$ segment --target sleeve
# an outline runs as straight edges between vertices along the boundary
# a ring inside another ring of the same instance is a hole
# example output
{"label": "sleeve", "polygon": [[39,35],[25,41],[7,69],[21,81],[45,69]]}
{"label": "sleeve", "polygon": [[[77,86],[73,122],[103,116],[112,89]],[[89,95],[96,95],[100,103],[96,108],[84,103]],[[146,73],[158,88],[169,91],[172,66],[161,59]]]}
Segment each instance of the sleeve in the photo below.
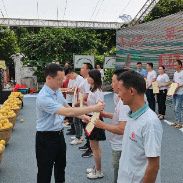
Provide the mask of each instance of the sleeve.
{"label": "sleeve", "polygon": [[85,86],[85,91],[87,95],[90,91],[90,84],[88,84],[88,81]]}
{"label": "sleeve", "polygon": [[104,102],[104,96],[102,91],[98,90],[97,90],[95,94],[96,95],[95,100],[96,98],[96,103],[97,105],[98,101]]}
{"label": "sleeve", "polygon": [[68,104],[67,100],[63,97],[63,106],[64,106]]}
{"label": "sleeve", "polygon": [[[43,111],[44,111],[49,114],[54,114],[59,108],[63,106],[62,104],[56,102],[51,96],[46,96],[48,97],[44,97],[40,99],[39,98],[39,103]],[[66,100],[65,102],[67,103]]]}
{"label": "sleeve", "polygon": [[153,73],[153,79],[157,77],[157,75],[155,71]]}
{"label": "sleeve", "polygon": [[[142,131],[142,134],[144,142],[144,148],[146,157],[156,157],[160,156],[161,152],[162,133],[162,130],[156,128],[158,127],[155,127],[155,124],[148,124],[150,123],[147,124],[148,126],[146,131],[145,129],[143,133]],[[156,122],[160,123],[159,121]]]}
{"label": "sleeve", "polygon": [[127,121],[127,113],[129,112],[130,108],[126,105],[119,105],[118,112],[119,110],[119,121]]}
{"label": "sleeve", "polygon": [[165,77],[165,81],[166,83],[170,81],[169,77],[166,73]]}

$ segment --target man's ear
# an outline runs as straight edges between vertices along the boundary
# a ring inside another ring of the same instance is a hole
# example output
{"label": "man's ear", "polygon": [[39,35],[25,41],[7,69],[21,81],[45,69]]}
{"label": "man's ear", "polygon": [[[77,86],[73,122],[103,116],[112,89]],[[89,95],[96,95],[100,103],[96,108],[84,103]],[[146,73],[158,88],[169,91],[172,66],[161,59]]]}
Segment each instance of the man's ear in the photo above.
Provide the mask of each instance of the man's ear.
{"label": "man's ear", "polygon": [[129,91],[130,89],[130,94],[133,95],[137,92],[134,88],[130,87]]}

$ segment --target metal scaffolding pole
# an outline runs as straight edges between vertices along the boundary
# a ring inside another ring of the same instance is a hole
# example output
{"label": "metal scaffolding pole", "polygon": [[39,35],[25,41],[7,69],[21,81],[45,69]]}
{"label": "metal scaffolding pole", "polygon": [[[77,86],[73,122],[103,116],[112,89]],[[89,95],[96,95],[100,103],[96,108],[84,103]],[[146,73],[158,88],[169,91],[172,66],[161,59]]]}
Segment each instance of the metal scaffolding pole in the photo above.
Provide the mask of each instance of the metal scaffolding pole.
{"label": "metal scaffolding pole", "polygon": [[77,28],[102,29],[120,29],[123,24],[124,23],[114,22],[101,22],[83,21],[75,21],[57,20],[53,20],[29,19],[25,19],[7,18],[0,18],[0,26],[13,26],[32,27],[47,27],[66,28]]}

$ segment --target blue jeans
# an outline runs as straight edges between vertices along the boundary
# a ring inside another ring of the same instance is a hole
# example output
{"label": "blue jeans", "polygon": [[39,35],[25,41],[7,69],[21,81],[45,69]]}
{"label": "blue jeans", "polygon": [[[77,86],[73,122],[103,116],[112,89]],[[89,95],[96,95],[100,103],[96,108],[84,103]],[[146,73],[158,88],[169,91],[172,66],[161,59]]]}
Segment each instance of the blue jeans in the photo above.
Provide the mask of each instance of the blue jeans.
{"label": "blue jeans", "polygon": [[81,139],[81,138],[83,131],[83,129],[82,122],[83,124],[82,120],[76,117],[74,117],[74,120],[73,120],[75,128],[76,134],[76,138]]}
{"label": "blue jeans", "polygon": [[175,121],[179,123],[182,123],[181,116],[182,107],[183,95],[174,94],[173,99],[173,104],[175,119]]}

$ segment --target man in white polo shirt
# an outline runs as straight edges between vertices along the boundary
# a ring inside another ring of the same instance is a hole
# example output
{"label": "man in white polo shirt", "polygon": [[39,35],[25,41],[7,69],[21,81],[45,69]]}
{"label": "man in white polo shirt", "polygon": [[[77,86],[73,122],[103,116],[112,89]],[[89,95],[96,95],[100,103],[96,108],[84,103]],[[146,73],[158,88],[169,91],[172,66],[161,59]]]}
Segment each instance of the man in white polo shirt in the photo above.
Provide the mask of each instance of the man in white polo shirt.
{"label": "man in white polo shirt", "polygon": [[175,128],[183,128],[181,113],[182,109],[183,93],[183,79],[182,62],[179,60],[178,60],[174,62],[174,67],[176,71],[174,74],[174,81],[178,83],[179,84],[173,97],[173,103],[175,119],[175,123],[174,123],[170,126],[175,126]]}
{"label": "man in white polo shirt", "polygon": [[124,132],[123,137],[123,141],[122,152],[120,160],[118,176],[118,183],[161,183],[160,172],[160,164],[161,146],[162,136],[163,132],[161,123],[158,118],[156,114],[149,108],[147,104],[144,100],[144,94],[146,90],[146,84],[144,79],[141,75],[134,71],[130,70],[121,74],[118,78],[119,84],[119,95],[120,95],[124,105],[127,105],[132,109],[128,112],[125,108],[123,111],[123,117],[119,120],[127,121]]}
{"label": "man in white polo shirt", "polygon": [[149,104],[149,106],[155,113],[155,97],[154,97],[155,95],[153,93],[152,82],[155,81],[156,81],[157,74],[156,73],[153,69],[153,63],[147,63],[146,69],[149,71],[147,77],[147,86],[146,90],[147,88],[146,92],[147,100]]}
{"label": "man in white polo shirt", "polygon": [[[110,132],[110,139],[112,151],[113,160],[114,176],[114,183],[117,183],[118,174],[119,166],[119,160],[121,156],[122,150],[122,143],[124,130],[126,123],[125,121],[121,121],[120,117],[123,112],[121,109],[123,105],[122,99],[121,101],[118,96],[118,101],[115,107],[114,113],[108,113],[103,111],[101,114],[101,117],[108,118],[112,119],[111,125],[107,124],[100,120],[96,120],[95,122],[95,126],[98,128],[100,128],[106,130]],[[115,95],[119,93],[118,85],[118,81],[117,79],[120,74],[129,70],[125,69],[119,69],[114,71],[114,74],[112,78],[112,84],[111,84]],[[126,106],[127,109],[130,110],[129,106]],[[116,98],[114,98],[114,103],[116,102]]]}

